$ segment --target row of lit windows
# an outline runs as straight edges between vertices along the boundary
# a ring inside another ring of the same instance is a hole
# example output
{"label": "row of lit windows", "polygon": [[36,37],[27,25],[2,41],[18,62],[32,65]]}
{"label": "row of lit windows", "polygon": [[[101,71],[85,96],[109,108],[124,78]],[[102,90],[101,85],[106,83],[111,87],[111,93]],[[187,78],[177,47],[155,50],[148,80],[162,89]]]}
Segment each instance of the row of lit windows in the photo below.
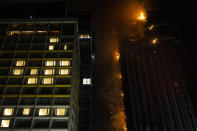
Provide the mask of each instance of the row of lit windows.
{"label": "row of lit windows", "polygon": [[[53,84],[54,78],[42,78],[42,84]],[[28,78],[27,83],[28,84],[37,84],[38,78]]]}
{"label": "row of lit windows", "polygon": [[[67,114],[67,108],[56,108],[55,111],[55,115],[58,116],[63,116]],[[14,112],[14,108],[5,108],[3,111],[3,116],[12,116]],[[39,111],[39,116],[45,116],[49,115],[50,111],[50,109],[48,108],[40,108]],[[26,116],[28,116],[30,114],[31,108],[23,108],[23,113],[22,114]]]}
{"label": "row of lit windows", "polygon": [[[55,115],[58,116],[65,116],[67,114],[68,110],[67,108],[56,108],[55,111]],[[48,116],[50,113],[50,109],[48,108],[40,108],[39,111],[39,116]],[[12,116],[14,112],[14,109],[12,108],[5,108],[3,112],[3,116]],[[1,120],[1,125],[0,127],[9,127],[10,123],[10,120]],[[23,110],[23,114],[24,116],[28,116],[30,114],[30,110],[32,109],[29,108],[24,108]]]}
{"label": "row of lit windows", "polygon": [[[49,45],[49,49],[48,47],[49,50],[54,50],[55,45]],[[64,45],[64,50],[67,50],[67,45]]]}
{"label": "row of lit windows", "polygon": [[[58,71],[59,75],[66,75],[70,74],[70,69],[59,69],[59,73]],[[44,75],[54,75],[55,71],[55,69],[44,69]],[[24,71],[24,69],[13,69],[13,75],[22,75]],[[38,75],[38,69],[31,69],[30,71],[30,75]]]}
{"label": "row of lit windows", "polygon": [[[59,65],[62,66],[70,66],[70,61],[66,60],[62,60],[64,61],[59,61]],[[52,60],[51,61],[49,60],[50,61],[45,61],[45,66],[56,66],[56,61]],[[26,62],[27,61],[22,60],[18,60],[17,62],[16,60],[16,66],[25,66]]]}

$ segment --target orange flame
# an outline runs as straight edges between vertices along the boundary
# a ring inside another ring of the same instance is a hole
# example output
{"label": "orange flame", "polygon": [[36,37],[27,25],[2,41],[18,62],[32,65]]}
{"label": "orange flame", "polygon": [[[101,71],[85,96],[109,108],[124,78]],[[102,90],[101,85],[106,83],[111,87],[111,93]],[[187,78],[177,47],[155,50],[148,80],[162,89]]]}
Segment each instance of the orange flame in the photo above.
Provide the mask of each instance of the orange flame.
{"label": "orange flame", "polygon": [[138,21],[145,21],[146,19],[146,17],[144,13],[142,11],[139,16],[137,18]]}

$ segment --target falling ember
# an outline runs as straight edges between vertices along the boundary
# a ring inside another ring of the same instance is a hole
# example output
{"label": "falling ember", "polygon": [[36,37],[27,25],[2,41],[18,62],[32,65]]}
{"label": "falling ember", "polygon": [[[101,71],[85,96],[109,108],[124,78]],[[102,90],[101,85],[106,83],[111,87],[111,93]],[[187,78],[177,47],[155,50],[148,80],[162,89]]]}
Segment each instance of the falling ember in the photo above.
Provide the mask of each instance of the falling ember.
{"label": "falling ember", "polygon": [[152,30],[154,27],[154,25],[151,25],[149,28],[149,30]]}
{"label": "falling ember", "polygon": [[139,16],[137,18],[138,21],[145,21],[146,19],[146,17],[142,11]]}
{"label": "falling ember", "polygon": [[156,38],[152,40],[152,44],[155,45],[158,43],[158,39]]}

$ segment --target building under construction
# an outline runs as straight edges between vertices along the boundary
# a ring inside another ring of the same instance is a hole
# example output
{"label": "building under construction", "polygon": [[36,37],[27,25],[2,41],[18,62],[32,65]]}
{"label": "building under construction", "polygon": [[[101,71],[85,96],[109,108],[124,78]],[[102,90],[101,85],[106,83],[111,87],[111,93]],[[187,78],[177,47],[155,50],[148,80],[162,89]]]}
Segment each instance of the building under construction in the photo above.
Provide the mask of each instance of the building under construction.
{"label": "building under construction", "polygon": [[126,38],[122,41],[121,45],[120,58],[124,92],[125,96],[125,104],[127,120],[127,126],[129,131],[193,131],[197,130],[196,119],[192,106],[190,99],[190,97],[185,81],[182,68],[182,44],[178,37],[177,29],[174,22],[173,16],[165,12],[151,11],[147,12],[148,16],[147,20],[144,25],[144,37],[135,38],[135,42],[132,38]]}

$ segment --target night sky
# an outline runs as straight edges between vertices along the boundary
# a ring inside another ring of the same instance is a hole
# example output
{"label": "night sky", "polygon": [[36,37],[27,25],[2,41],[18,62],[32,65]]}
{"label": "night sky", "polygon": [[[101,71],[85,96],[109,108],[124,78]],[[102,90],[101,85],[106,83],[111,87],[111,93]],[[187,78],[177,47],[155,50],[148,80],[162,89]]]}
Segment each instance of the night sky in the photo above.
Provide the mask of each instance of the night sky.
{"label": "night sky", "polygon": [[[107,100],[110,96],[110,87],[107,87],[113,85],[108,81],[112,74],[111,73],[111,58],[107,52],[110,51],[111,45],[107,43],[109,43],[108,37],[112,36],[113,32],[113,28],[118,26],[121,22],[121,16],[117,13],[125,6],[123,1],[129,2],[129,0],[97,0],[71,0],[69,3],[69,10],[74,11],[90,11],[92,14],[92,23],[93,29],[95,33],[95,55],[96,61],[95,66],[96,72],[95,76],[94,99],[94,121],[95,131],[108,131],[113,130],[110,126],[111,122],[110,117],[110,108],[107,104],[108,100]],[[183,60],[185,64],[184,65],[185,74],[188,82],[189,91],[191,92],[192,101],[197,113],[197,106],[196,95],[197,89],[195,86],[195,82],[197,81],[197,77],[194,76],[197,72],[196,53],[196,47],[195,49],[196,42],[195,38],[196,30],[196,19],[195,21],[196,13],[194,1],[165,0],[150,0],[152,1],[145,0],[144,3],[148,3],[147,8],[150,9],[170,10],[174,13],[175,19],[177,22],[177,26],[180,31],[181,38],[184,42],[185,55]],[[5,9],[3,3],[0,6],[0,16],[3,18],[10,15],[3,12]],[[58,17],[58,12],[61,12],[60,8],[56,8],[55,10],[51,10],[51,12],[47,12],[52,16],[56,13]],[[27,13],[29,15],[33,15],[33,16],[42,12],[40,15],[47,13],[44,10],[36,10],[35,14]],[[62,6],[61,3],[56,6]],[[30,6],[25,8],[31,8]],[[21,6],[22,9],[22,5],[17,5]]]}

